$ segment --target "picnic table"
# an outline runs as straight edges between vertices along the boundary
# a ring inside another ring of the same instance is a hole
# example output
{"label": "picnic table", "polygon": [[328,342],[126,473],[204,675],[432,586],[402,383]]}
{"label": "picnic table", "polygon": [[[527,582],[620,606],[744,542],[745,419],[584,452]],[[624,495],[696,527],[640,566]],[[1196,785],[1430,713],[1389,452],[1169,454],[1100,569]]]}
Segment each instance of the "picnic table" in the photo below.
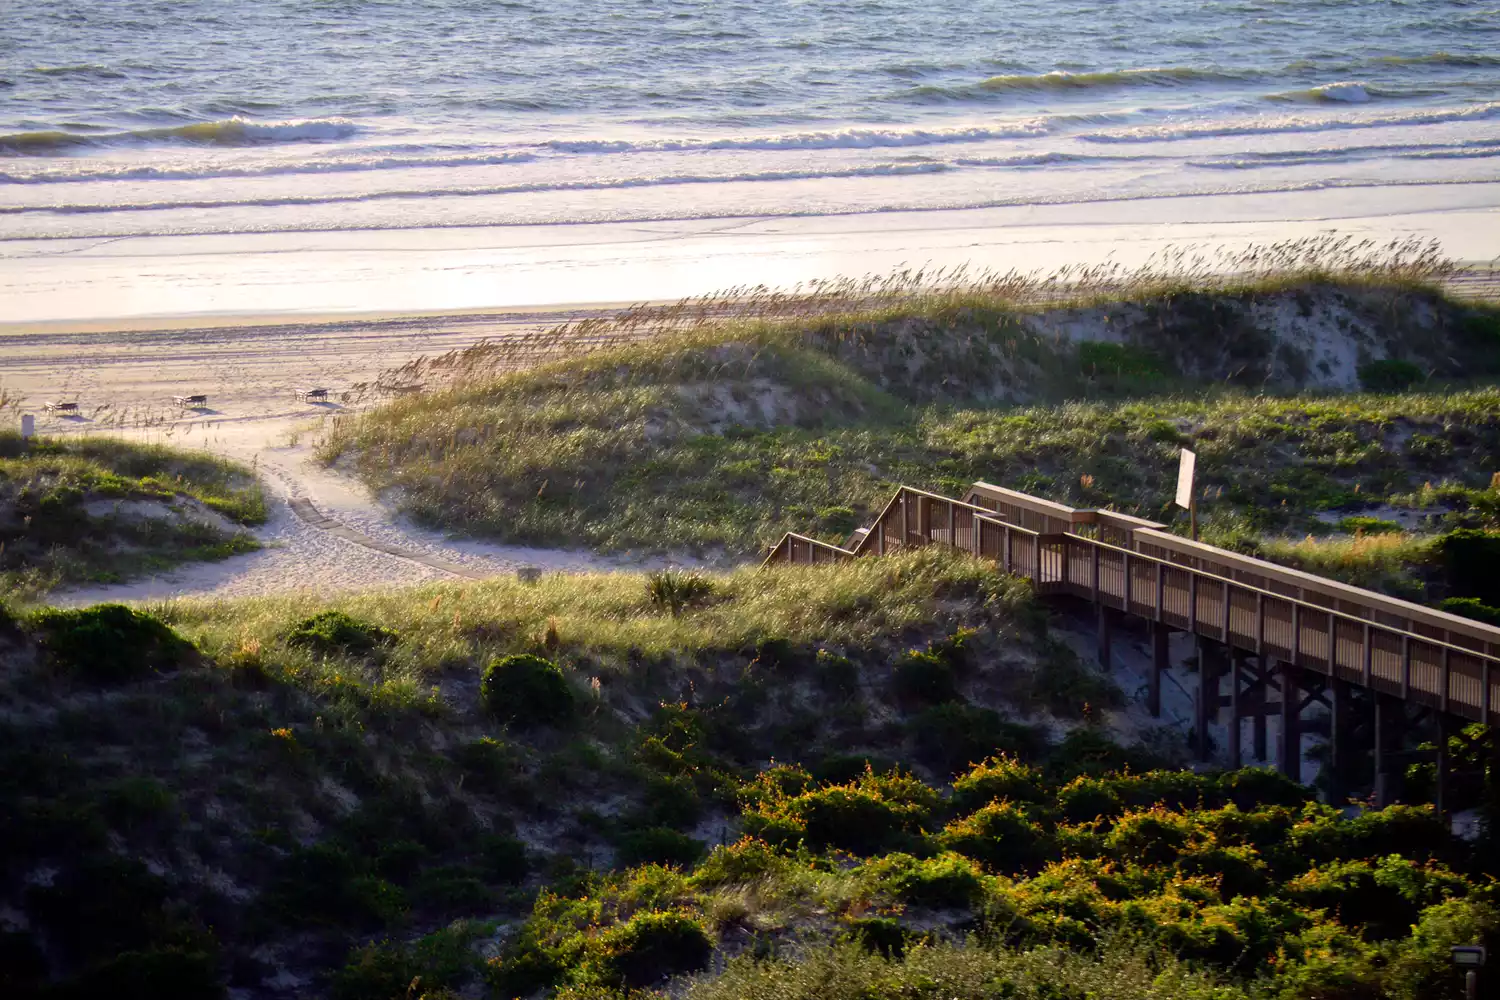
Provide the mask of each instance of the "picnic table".
{"label": "picnic table", "polygon": [[329,393],[328,388],[314,388],[302,389],[297,392],[297,399],[304,402],[319,401],[326,401]]}
{"label": "picnic table", "polygon": [[73,413],[75,414],[79,412],[79,404],[76,402],[59,402],[49,401],[44,404],[45,413]]}
{"label": "picnic table", "polygon": [[185,396],[174,396],[172,399],[173,403],[180,408],[201,408],[207,406],[208,399],[205,394],[194,394]]}

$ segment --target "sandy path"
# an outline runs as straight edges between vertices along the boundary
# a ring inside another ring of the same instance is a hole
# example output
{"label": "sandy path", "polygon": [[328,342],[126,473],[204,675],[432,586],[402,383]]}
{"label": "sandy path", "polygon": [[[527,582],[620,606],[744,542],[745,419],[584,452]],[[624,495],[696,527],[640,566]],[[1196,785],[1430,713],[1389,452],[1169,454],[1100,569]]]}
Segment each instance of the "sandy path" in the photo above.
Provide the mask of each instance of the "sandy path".
{"label": "sandy path", "polygon": [[[345,410],[343,403],[298,403],[296,389],[318,384],[338,392],[418,356],[467,346],[480,339],[515,336],[555,322],[556,315],[513,314],[125,332],[35,332],[0,336],[0,387],[23,398],[22,411],[35,414],[39,433],[80,434],[104,432],[224,455],[256,469],[267,490],[271,518],[255,532],[264,549],[216,563],[188,565],[159,576],[56,594],[59,603],[78,604],[106,600],[145,600],[187,595],[260,595],[307,589],[322,593],[441,580],[481,578],[529,567],[561,571],[637,567],[662,560],[606,559],[587,552],[529,548],[453,539],[412,525],[379,502],[355,478],[317,463],[310,446],[322,421]],[[211,409],[184,416],[162,404],[170,395],[207,392]],[[78,400],[83,416],[57,419],[41,413],[40,402],[51,399]]]}
{"label": "sandy path", "polygon": [[647,563],[627,558],[604,558],[588,552],[498,545],[450,538],[414,526],[374,499],[359,481],[324,467],[314,459],[306,432],[291,444],[288,436],[319,418],[271,416],[262,419],[173,425],[170,438],[160,429],[125,431],[126,436],[203,448],[254,466],[267,490],[270,512],[268,523],[254,532],[265,548],[220,562],[186,565],[168,573],[121,584],[71,590],[54,595],[59,604],[76,605],[108,600],[148,600],[182,596],[256,596],[301,591],[328,593],[455,579],[480,579],[532,566],[549,572],[633,568]]}

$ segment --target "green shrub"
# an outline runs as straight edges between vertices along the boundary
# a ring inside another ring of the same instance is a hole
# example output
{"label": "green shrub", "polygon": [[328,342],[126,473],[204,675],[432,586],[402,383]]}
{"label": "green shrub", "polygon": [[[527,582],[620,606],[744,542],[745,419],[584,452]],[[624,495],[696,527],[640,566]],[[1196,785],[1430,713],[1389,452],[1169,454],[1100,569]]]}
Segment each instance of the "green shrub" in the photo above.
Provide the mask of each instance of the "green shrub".
{"label": "green shrub", "polygon": [[1339,520],[1336,526],[1338,531],[1350,534],[1358,534],[1371,535],[1397,533],[1402,531],[1401,526],[1395,522],[1368,516],[1348,516]]}
{"label": "green shrub", "polygon": [[530,863],[525,843],[517,838],[498,834],[488,834],[481,838],[479,844],[479,863],[490,880],[507,884],[518,884],[524,880],[530,868]]}
{"label": "green shrub", "polygon": [[481,699],[487,710],[503,722],[522,726],[562,725],[572,717],[575,706],[575,697],[560,668],[548,660],[529,654],[516,654],[494,660],[485,670],[481,682]]}
{"label": "green shrub", "polygon": [[53,666],[90,680],[105,683],[118,683],[141,677],[155,670],[169,670],[185,665],[193,654],[193,647],[159,619],[118,604],[104,604],[85,609],[69,610],[48,609],[37,612],[32,619],[48,659]]}
{"label": "green shrub", "polygon": [[911,810],[854,785],[844,785],[811,791],[788,802],[788,814],[801,821],[809,846],[818,849],[836,848],[863,856],[878,854],[905,845],[910,838],[914,824]]}
{"label": "green shrub", "polygon": [[921,860],[899,851],[867,862],[860,870],[861,876],[877,889],[888,893],[900,902],[935,908],[967,908],[981,895],[984,885],[983,875],[971,860],[954,853],[947,853]]}
{"label": "green shrub", "polygon": [[287,634],[286,640],[290,645],[304,647],[325,655],[365,656],[382,647],[393,645],[400,638],[394,630],[356,619],[342,611],[332,610],[316,614],[295,624]]}
{"label": "green shrub", "polygon": [[667,827],[655,827],[630,832],[620,836],[616,861],[618,867],[633,867],[644,864],[659,864],[689,869],[701,858],[705,847],[702,842]]}
{"label": "green shrub", "polygon": [[1440,610],[1488,624],[1500,626],[1500,609],[1484,603],[1476,598],[1464,597],[1462,598],[1446,598],[1439,603]]}
{"label": "green shrub", "polygon": [[714,593],[714,583],[697,571],[684,571],[668,569],[647,574],[646,582],[648,599],[653,606],[669,610],[672,615],[679,615],[685,608],[705,602]]}
{"label": "green shrub", "polygon": [[123,952],[110,958],[67,983],[56,994],[64,997],[88,998],[107,997],[111,1000],[223,1000],[225,988],[219,977],[217,957],[213,952],[173,947]]}
{"label": "green shrub", "polygon": [[859,525],[859,516],[853,508],[846,506],[832,506],[820,510],[817,516],[822,531],[844,538],[850,535]]}
{"label": "green shrub", "polygon": [[1032,757],[1039,755],[1046,745],[1046,735],[1040,729],[1004,720],[995,710],[966,704],[948,703],[931,707],[914,717],[908,724],[914,738],[918,759],[938,773],[949,775],[968,769],[977,763],[998,753]]}
{"label": "green shrub", "polygon": [[900,922],[890,917],[866,917],[850,919],[844,939],[857,945],[867,953],[889,959],[899,960],[904,957],[909,935]]}
{"label": "green shrub", "polygon": [[956,676],[952,666],[945,658],[927,650],[909,650],[895,665],[892,679],[894,694],[904,703],[915,706],[931,706],[959,700]]}
{"label": "green shrub", "polygon": [[1157,356],[1139,347],[1102,341],[1084,341],[1078,344],[1078,357],[1081,370],[1089,375],[1110,375],[1143,378],[1157,377],[1164,374],[1164,366]]}
{"label": "green shrub", "polygon": [[669,976],[697,971],[706,965],[714,943],[700,922],[687,914],[678,912],[642,912],[605,933],[602,940],[602,965],[611,979],[628,987],[638,988],[651,985]]}
{"label": "green shrub", "polygon": [[815,659],[816,675],[815,679],[818,686],[824,694],[840,699],[851,699],[859,693],[859,673],[857,667],[846,657],[832,653],[826,650],[818,650]]}
{"label": "green shrub", "polygon": [[693,873],[692,880],[695,885],[709,888],[723,885],[742,884],[758,880],[772,873],[784,870],[791,862],[760,840],[746,837],[734,844],[715,847]]}
{"label": "green shrub", "polygon": [[1045,789],[1041,772],[1007,755],[986,759],[952,782],[954,805],[961,809],[973,810],[995,801],[1008,800],[1013,802],[1040,803],[1050,798]]}
{"label": "green shrub", "polygon": [[1456,596],[1473,598],[1490,607],[1500,606],[1500,573],[1495,573],[1495,567],[1500,564],[1500,534],[1471,529],[1459,529],[1448,534],[1441,540],[1439,550],[1443,560],[1449,586]]}
{"label": "green shrub", "polygon": [[1037,869],[1057,856],[1056,841],[1046,830],[1010,802],[991,802],[965,817],[953,821],[936,837],[937,843],[943,848],[979,862],[990,872],[1008,874]]}
{"label": "green shrub", "polygon": [[1395,359],[1384,359],[1367,363],[1358,367],[1358,374],[1362,387],[1370,392],[1393,393],[1404,391],[1425,378],[1425,374],[1421,368],[1412,362]]}

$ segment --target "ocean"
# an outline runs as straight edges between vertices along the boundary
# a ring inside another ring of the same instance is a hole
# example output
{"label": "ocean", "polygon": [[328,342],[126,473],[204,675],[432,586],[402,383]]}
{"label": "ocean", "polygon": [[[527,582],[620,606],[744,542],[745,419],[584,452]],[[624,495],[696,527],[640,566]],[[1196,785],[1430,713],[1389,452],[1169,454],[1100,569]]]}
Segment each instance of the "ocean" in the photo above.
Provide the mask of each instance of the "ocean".
{"label": "ocean", "polygon": [[1374,204],[1389,185],[1470,183],[1500,180],[1500,7],[1495,0],[1083,0],[839,0],[483,0],[8,0],[0,36],[0,241],[842,214],[1113,201],[1190,194],[1368,188]]}

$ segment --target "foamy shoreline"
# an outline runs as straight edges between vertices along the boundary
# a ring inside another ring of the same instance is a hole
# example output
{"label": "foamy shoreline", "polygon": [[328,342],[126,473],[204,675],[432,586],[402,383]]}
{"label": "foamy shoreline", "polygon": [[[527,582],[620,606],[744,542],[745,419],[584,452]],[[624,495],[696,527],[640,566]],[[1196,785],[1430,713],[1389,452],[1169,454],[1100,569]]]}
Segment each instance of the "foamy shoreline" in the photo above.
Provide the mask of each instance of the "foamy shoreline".
{"label": "foamy shoreline", "polygon": [[1438,241],[1452,258],[1486,263],[1500,255],[1500,181],[1479,183],[1180,197],[978,209],[676,221],[187,236],[0,242],[0,300],[6,333],[67,329],[149,329],[220,326],[248,317],[257,325],[378,317],[527,312],[557,315],[559,302],[598,307],[604,304],[674,299],[744,285],[791,286],[808,280],[887,272],[906,267],[956,267],[1051,271],[1112,261],[1132,266],[1172,247],[1234,248],[1336,232],[1382,242],[1409,237]]}

